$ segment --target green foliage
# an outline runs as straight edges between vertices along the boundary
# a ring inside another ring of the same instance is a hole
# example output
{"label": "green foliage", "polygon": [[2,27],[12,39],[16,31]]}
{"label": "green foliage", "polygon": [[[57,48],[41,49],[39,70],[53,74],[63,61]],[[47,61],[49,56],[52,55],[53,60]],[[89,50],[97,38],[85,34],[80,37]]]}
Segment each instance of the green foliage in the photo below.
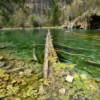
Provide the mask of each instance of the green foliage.
{"label": "green foliage", "polygon": [[66,8],[66,16],[70,17],[68,18],[72,20],[73,19],[79,16],[80,16],[87,11],[97,9],[99,10],[100,8],[100,1],[98,0],[87,0],[89,1],[85,0],[74,0],[70,5],[66,6],[67,10]]}
{"label": "green foliage", "polygon": [[34,16],[34,14],[31,18],[31,22],[34,27],[36,27],[40,26],[38,19],[38,16]]}
{"label": "green foliage", "polygon": [[[5,27],[9,26],[13,27],[18,26],[16,27],[23,26],[32,26],[36,27],[40,26],[40,22],[42,25],[51,25],[49,24],[56,26],[62,24],[63,24],[63,22],[67,20],[71,20],[81,15],[85,12],[92,9],[100,9],[100,0],[68,0],[49,0],[41,2],[37,2],[37,0],[34,2],[38,3],[38,7],[37,5],[35,9],[35,3],[32,2],[32,0],[0,0],[0,27],[7,26]],[[46,17],[45,18],[45,19],[48,18],[47,21],[46,20],[43,24],[43,18],[39,18],[41,15]],[[33,18],[29,16],[31,16],[35,17],[33,15],[37,16],[37,18]],[[42,5],[44,6],[41,6]]]}
{"label": "green foliage", "polygon": [[51,11],[51,21],[53,25],[59,25],[60,23],[61,12],[59,4],[59,0],[52,0],[53,3]]}
{"label": "green foliage", "polygon": [[25,0],[0,0],[0,15],[2,18],[2,23],[3,21],[2,25],[4,25],[5,27],[5,25],[9,26],[13,24],[12,16],[13,18],[13,16],[16,12],[16,10],[17,12],[19,8],[23,8],[22,9],[24,8],[23,4],[25,3]]}

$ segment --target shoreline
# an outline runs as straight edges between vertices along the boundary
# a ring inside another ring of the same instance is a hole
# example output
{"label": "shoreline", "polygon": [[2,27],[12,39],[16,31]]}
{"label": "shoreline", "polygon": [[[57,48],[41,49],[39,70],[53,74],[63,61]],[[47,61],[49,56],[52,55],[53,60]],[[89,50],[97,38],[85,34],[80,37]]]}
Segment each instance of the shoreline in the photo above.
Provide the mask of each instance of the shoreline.
{"label": "shoreline", "polygon": [[35,29],[65,29],[63,27],[59,26],[56,26],[52,27],[14,27],[16,28],[8,27],[0,28],[0,30],[23,30],[21,29],[27,30],[29,30],[32,29],[30,30]]}
{"label": "shoreline", "polygon": [[[28,30],[41,29],[64,29],[69,30],[61,26],[53,26],[51,27],[8,27],[0,28],[0,31],[7,30]],[[91,30],[96,30],[100,31],[100,29],[71,29],[74,30],[88,30],[86,31]]]}

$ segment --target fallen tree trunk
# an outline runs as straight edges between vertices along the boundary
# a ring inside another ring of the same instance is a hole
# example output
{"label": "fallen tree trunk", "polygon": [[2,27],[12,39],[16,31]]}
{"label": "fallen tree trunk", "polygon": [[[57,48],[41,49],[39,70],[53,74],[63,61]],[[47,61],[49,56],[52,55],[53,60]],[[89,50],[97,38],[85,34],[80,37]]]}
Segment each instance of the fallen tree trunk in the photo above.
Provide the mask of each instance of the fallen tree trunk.
{"label": "fallen tree trunk", "polygon": [[54,64],[52,63],[56,63],[58,60],[58,59],[57,55],[53,46],[51,34],[49,29],[46,37],[45,51],[44,62],[44,66],[43,70],[44,74],[44,78],[47,79],[48,78],[48,74],[50,74],[49,70],[53,68],[49,68]]}
{"label": "fallen tree trunk", "polygon": [[48,52],[49,54],[48,47],[49,47],[48,44],[48,35],[47,33],[46,40],[45,49],[44,62],[43,72],[44,74],[44,79],[47,79],[48,75]]}

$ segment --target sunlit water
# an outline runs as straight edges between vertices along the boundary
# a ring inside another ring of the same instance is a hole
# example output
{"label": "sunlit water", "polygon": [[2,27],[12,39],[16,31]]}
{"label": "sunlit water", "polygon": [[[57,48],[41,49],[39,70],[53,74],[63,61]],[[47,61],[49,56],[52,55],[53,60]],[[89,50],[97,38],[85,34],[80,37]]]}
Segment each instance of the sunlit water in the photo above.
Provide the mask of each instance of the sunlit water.
{"label": "sunlit water", "polygon": [[98,77],[99,79],[100,75],[100,31],[98,30],[90,30],[92,31],[78,30],[71,31],[63,30],[52,30],[52,31],[54,46],[56,50],[60,60],[61,61],[65,63],[72,63],[76,64],[76,68],[80,70],[84,71],[88,73],[94,77]]}

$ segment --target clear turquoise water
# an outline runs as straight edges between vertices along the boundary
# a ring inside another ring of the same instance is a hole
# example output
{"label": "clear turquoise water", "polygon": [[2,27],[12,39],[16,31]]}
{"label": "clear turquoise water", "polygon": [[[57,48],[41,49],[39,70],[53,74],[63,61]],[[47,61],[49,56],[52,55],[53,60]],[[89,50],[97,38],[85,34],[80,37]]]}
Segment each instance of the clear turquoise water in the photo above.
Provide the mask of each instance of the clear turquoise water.
{"label": "clear turquoise water", "polygon": [[[76,68],[80,70],[84,71],[88,73],[94,77],[99,78],[100,76],[100,31],[94,30],[87,30],[89,31],[81,30],[76,30],[70,31],[58,29],[54,30],[51,30],[52,35],[53,39],[54,46],[61,62],[68,63],[72,63],[77,65]],[[39,29],[35,29],[33,30],[14,30],[4,31],[0,31],[0,54],[2,54],[2,52],[8,53],[12,55],[16,56],[19,58],[28,60],[29,59],[33,59],[33,55],[35,55],[37,58],[39,63],[43,63],[44,53],[44,47],[47,30]],[[88,63],[91,62],[92,60],[92,63]]]}
{"label": "clear turquoise water", "polygon": [[75,30],[71,31],[63,30],[52,30],[52,34],[53,38],[54,46],[61,61],[67,63],[73,63],[77,65],[76,68],[78,68],[80,70],[85,71],[92,75],[94,77],[98,77],[99,79],[100,75],[100,31],[98,30],[86,30],[88,31],[82,30]]}
{"label": "clear turquoise water", "polygon": [[39,30],[36,29],[32,30],[12,30],[0,31],[0,43],[1,47],[5,47],[2,49],[0,49],[0,52],[5,51],[5,53],[9,53],[15,55],[20,58],[25,59],[32,59],[34,54],[32,53],[35,53],[35,55],[37,58],[39,63],[43,63],[44,49],[45,39],[46,33],[45,35],[46,31],[47,30]]}

